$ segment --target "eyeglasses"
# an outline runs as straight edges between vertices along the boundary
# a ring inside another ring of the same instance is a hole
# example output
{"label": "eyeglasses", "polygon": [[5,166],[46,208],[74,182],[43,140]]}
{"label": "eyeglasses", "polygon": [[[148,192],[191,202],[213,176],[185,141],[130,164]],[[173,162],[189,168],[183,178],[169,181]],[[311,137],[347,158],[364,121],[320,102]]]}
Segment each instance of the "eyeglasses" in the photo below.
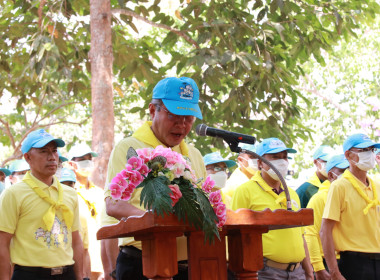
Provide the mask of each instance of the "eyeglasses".
{"label": "eyeglasses", "polygon": [[358,153],[370,151],[373,152],[375,151],[375,148],[373,147],[369,147],[365,148],[353,148],[358,150],[352,150],[350,151]]}
{"label": "eyeglasses", "polygon": [[186,123],[193,123],[196,117],[188,115],[185,116],[181,115],[177,115],[173,114],[166,109],[165,107],[159,105],[155,105],[158,107],[164,110],[167,114],[167,116],[170,121],[179,122],[183,120],[184,119]]}
{"label": "eyeglasses", "polygon": [[222,171],[227,172],[228,168],[227,167],[213,166],[209,166],[211,167],[206,167],[206,170],[212,170],[216,172],[218,172]]}

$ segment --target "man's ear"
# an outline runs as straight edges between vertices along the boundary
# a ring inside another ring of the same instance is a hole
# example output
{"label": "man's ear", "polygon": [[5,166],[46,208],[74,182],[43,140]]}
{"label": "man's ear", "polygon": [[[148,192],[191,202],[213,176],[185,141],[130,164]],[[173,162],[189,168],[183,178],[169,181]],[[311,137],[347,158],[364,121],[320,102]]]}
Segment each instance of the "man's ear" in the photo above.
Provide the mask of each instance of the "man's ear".
{"label": "man's ear", "polygon": [[30,154],[28,153],[26,153],[23,155],[25,160],[26,160],[29,165],[30,165]]}
{"label": "man's ear", "polygon": [[155,115],[156,111],[156,106],[154,104],[150,103],[149,106],[149,112],[151,119],[153,119]]}
{"label": "man's ear", "polygon": [[334,175],[330,170],[328,173],[328,179],[331,183],[334,179]]}

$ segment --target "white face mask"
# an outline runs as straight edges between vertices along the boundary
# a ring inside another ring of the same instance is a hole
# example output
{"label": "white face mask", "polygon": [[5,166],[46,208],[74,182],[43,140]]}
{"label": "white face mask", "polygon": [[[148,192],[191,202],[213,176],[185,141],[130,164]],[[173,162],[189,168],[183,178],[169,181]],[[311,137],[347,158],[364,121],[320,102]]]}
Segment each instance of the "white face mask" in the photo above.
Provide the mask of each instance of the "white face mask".
{"label": "white face mask", "polygon": [[[280,174],[285,178],[286,174],[287,176],[289,162],[287,160],[281,159],[277,159],[279,160],[273,160],[269,162],[280,172]],[[272,178],[277,181],[279,181],[280,180],[276,173],[274,172],[272,168],[271,167],[268,171],[262,170],[264,171]]]}
{"label": "white face mask", "polygon": [[21,174],[23,175],[13,175],[14,179],[15,177],[15,182],[12,184],[14,184],[18,183],[22,181],[25,175],[26,174]]}
{"label": "white face mask", "polygon": [[318,161],[319,162],[319,166],[320,166],[318,169],[321,174],[325,177],[326,177],[327,179],[328,175],[326,171],[326,162]]}
{"label": "white face mask", "polygon": [[215,186],[219,188],[224,188],[226,184],[227,178],[228,176],[226,172],[222,171],[221,171],[214,174],[209,174],[210,178],[214,181],[215,181]]}
{"label": "white face mask", "polygon": [[353,152],[357,154],[359,158],[358,162],[355,163],[358,168],[364,171],[369,171],[369,170],[374,168],[376,163],[375,159],[375,155],[374,152],[370,151],[367,151],[363,152]]}
{"label": "white face mask", "polygon": [[93,171],[94,167],[94,165],[93,161],[89,160],[82,160],[84,161],[80,161],[76,162],[78,168],[77,172],[83,176],[86,177],[90,176]]}
{"label": "white face mask", "polygon": [[258,159],[250,159],[246,161],[248,162],[248,166],[249,167],[255,171],[259,170],[258,169],[258,162],[257,164]]}
{"label": "white face mask", "polygon": [[333,173],[336,177],[335,180],[337,180],[341,178],[343,174],[342,172],[340,175],[335,174],[337,173],[332,172],[332,175]]}

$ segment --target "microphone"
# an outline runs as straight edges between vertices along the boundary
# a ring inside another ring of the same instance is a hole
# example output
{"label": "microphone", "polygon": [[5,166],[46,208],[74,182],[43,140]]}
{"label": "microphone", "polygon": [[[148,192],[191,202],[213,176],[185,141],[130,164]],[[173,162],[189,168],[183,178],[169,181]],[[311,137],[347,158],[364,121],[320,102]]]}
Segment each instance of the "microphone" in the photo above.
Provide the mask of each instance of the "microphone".
{"label": "microphone", "polygon": [[206,136],[217,137],[221,138],[227,142],[227,143],[234,142],[240,142],[248,144],[253,144],[256,142],[256,138],[252,136],[233,132],[228,131],[220,129],[212,128],[204,124],[198,124],[196,128],[196,133],[200,136]]}

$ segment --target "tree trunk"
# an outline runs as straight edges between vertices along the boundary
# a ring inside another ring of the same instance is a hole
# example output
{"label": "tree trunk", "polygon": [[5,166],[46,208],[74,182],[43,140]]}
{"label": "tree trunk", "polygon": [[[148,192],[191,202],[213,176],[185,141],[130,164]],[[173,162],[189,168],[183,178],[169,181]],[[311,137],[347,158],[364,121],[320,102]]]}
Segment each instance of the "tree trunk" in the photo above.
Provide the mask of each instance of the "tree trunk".
{"label": "tree trunk", "polygon": [[114,115],[113,100],[112,71],[113,57],[111,31],[111,21],[110,0],[90,0],[90,14],[91,36],[91,50],[89,55],[91,63],[91,81],[92,103],[92,149],[98,153],[99,157],[95,159],[95,170],[92,179],[96,185],[103,188],[105,183],[107,170],[108,161],[112,150],[114,139]]}

